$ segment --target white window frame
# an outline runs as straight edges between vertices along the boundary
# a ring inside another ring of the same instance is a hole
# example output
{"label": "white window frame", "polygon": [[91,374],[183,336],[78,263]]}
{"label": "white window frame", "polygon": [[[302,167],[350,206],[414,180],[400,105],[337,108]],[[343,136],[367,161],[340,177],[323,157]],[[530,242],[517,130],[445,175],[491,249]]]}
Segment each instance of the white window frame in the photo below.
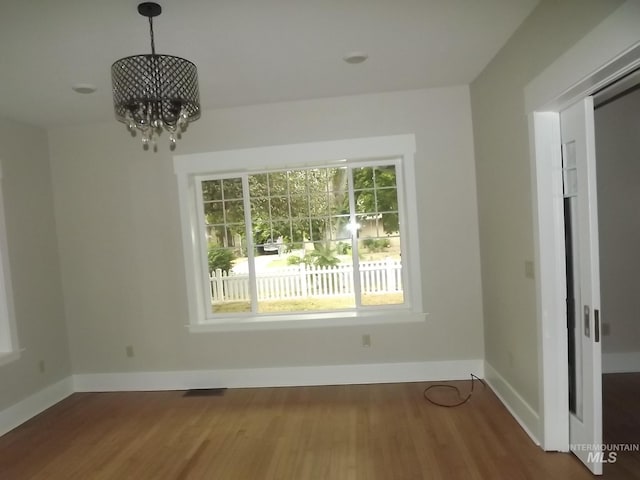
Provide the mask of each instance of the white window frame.
{"label": "white window frame", "polygon": [[[177,178],[186,275],[185,282],[188,301],[188,327],[193,332],[217,330],[234,330],[299,327],[308,327],[425,321],[426,314],[423,309],[420,252],[414,157],[415,153],[415,135],[400,135],[274,146],[174,156],[174,168]],[[202,279],[206,277],[202,260],[203,240],[200,230],[200,200],[197,195],[199,180],[208,175],[263,172],[267,170],[294,169],[310,167],[334,167],[353,162],[375,161],[381,159],[399,159],[402,168],[397,178],[400,222],[404,225],[401,239],[403,256],[411,260],[403,262],[405,303],[400,306],[379,307],[346,311],[290,313],[269,315],[255,314],[220,316],[213,320],[208,317],[206,309],[209,297]]]}
{"label": "white window frame", "polygon": [[13,301],[13,294],[9,264],[9,259],[7,243],[4,202],[4,196],[2,188],[3,179],[1,165],[0,166],[0,366],[20,358],[20,351],[18,340]]}

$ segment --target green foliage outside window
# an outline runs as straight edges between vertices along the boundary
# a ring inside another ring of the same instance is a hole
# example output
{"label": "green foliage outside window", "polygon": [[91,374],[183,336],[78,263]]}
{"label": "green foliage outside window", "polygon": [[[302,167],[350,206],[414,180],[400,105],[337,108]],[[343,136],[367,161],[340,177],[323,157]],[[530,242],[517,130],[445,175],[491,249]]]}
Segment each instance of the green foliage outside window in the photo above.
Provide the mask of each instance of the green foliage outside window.
{"label": "green foliage outside window", "polygon": [[[336,167],[250,174],[248,178],[251,230],[254,244],[258,246],[278,241],[289,246],[288,250],[299,249],[304,242],[313,242],[314,247],[312,263],[319,265],[333,265],[336,254],[349,254],[348,249],[343,245],[337,244],[338,251],[328,255],[328,243],[351,236],[346,230],[350,217],[348,187],[349,181],[348,168]],[[217,265],[224,270],[231,268],[233,253],[229,249],[246,245],[245,207],[242,178],[237,177],[202,181],[205,220],[210,240],[217,244],[221,252],[209,250],[210,266]],[[356,167],[351,170],[356,219],[360,224],[374,218],[381,228],[378,234],[399,232],[398,205],[398,196],[395,165],[370,167]],[[376,242],[367,240],[365,247],[372,251],[380,251],[387,246],[388,240],[382,239]]]}
{"label": "green foliage outside window", "polygon": [[208,259],[209,271],[212,272],[219,269],[225,272],[229,272],[233,266],[233,261],[237,258],[233,250],[226,248],[222,248],[214,246],[210,246],[208,252]]}
{"label": "green foliage outside window", "polygon": [[370,253],[380,252],[389,247],[390,247],[390,243],[389,239],[385,238],[367,238],[362,241],[363,247],[367,248]]}

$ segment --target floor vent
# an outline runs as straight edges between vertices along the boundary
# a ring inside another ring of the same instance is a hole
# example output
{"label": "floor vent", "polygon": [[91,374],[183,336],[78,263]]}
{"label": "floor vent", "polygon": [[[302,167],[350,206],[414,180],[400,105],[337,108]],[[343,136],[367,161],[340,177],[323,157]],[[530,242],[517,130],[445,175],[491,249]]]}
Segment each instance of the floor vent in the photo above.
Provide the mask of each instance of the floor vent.
{"label": "floor vent", "polygon": [[206,397],[219,396],[223,396],[227,388],[206,388],[204,389],[191,389],[186,391],[183,396],[186,397]]}

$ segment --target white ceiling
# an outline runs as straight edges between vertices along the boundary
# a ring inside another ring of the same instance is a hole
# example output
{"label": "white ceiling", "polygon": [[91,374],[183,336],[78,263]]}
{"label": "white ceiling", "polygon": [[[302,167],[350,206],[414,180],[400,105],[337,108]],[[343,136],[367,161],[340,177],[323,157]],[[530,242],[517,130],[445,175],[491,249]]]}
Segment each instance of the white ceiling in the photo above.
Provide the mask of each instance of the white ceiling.
{"label": "white ceiling", "polygon": [[[343,95],[469,84],[481,71],[535,6],[539,0],[186,0],[176,1],[160,0],[164,12],[154,20],[156,52],[186,57],[198,66],[201,101],[204,109]],[[138,0],[0,0],[0,116],[44,127],[113,120],[110,65],[121,57],[150,52],[148,21],[137,13]],[[341,58],[350,51],[366,51],[370,58],[361,65],[349,65]],[[99,89],[93,95],[82,95],[71,91],[74,83],[92,83]]]}

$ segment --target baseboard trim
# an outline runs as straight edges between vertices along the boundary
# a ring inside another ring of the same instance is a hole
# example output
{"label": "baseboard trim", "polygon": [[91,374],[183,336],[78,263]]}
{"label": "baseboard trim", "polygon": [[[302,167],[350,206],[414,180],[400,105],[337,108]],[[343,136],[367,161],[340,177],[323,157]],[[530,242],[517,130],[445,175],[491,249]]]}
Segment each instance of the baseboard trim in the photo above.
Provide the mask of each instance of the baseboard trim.
{"label": "baseboard trim", "polygon": [[538,414],[524,399],[510,383],[503,377],[486,361],[484,367],[486,381],[503,404],[522,428],[537,446],[541,445],[539,440],[540,424],[540,418]]}
{"label": "baseboard trim", "polygon": [[407,382],[469,379],[471,372],[480,377],[484,377],[484,363],[482,359],[469,360],[419,362],[384,364],[341,365],[325,366],[285,367],[242,369],[198,370],[194,371],[79,374],[73,376],[74,390],[79,392],[177,390],[199,388],[237,388],[328,385]]}
{"label": "baseboard trim", "polygon": [[207,370],[164,372],[134,372],[73,375],[49,386],[0,412],[0,437],[75,392],[179,390],[198,388],[232,388],[300,386],[413,382],[422,381],[459,380],[469,379],[471,373],[484,378],[484,361],[479,359],[467,360],[348,365]]}
{"label": "baseboard trim", "polygon": [[619,353],[602,353],[602,369],[603,373],[629,373],[640,372],[640,352],[623,352]]}
{"label": "baseboard trim", "polygon": [[72,378],[68,377],[35,393],[13,405],[5,409],[0,411],[0,436],[5,434],[72,394],[74,392]]}

